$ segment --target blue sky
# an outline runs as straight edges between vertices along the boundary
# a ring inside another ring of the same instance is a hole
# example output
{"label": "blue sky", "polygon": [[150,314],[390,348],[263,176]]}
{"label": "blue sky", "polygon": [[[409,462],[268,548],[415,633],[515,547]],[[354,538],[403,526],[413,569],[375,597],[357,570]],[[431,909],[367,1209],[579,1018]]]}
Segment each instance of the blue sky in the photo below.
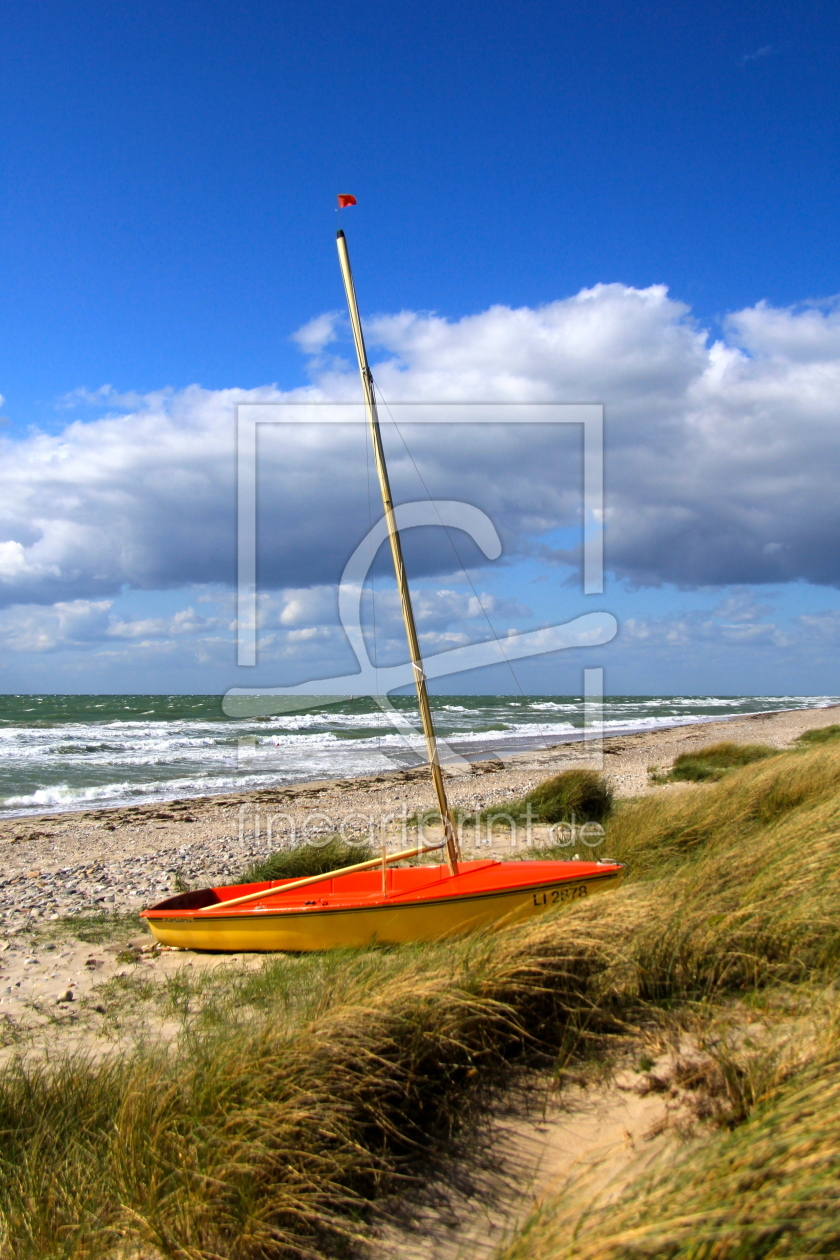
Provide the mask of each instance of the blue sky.
{"label": "blue sky", "polygon": [[[836,535],[838,329],[838,10],[829,4],[605,5],[148,3],[132,6],[44,1],[3,11],[0,377],[12,506],[0,524],[5,567],[3,690],[221,690],[244,681],[232,661],[231,600],[233,406],[243,397],[279,399],[305,386],[325,397],[353,396],[345,326],[322,318],[343,307],[333,245],[335,192],[353,191],[360,205],[346,215],[364,315],[392,397],[481,389],[491,376],[480,338],[497,342],[525,396],[606,402],[610,580],[602,603],[619,617],[620,635],[596,660],[544,658],[521,668],[525,690],[573,690],[582,664],[604,664],[609,691],[840,692]],[[481,589],[498,601],[499,632],[577,614],[574,565],[552,557],[551,537],[572,527],[571,481],[538,525],[521,520],[504,566],[480,572]],[[322,604],[296,616],[281,554],[270,562],[276,634],[297,633],[296,648],[273,639],[259,681],[294,682],[343,655]],[[426,634],[471,635],[470,620],[444,599]],[[46,463],[84,461],[73,493],[44,475]],[[648,336],[622,358],[640,309],[633,293],[669,292],[643,301]],[[550,326],[564,329],[556,371],[536,354]],[[124,434],[139,433],[170,456],[153,470]],[[429,592],[460,589],[456,573],[424,575]],[[511,689],[491,674],[467,680],[471,689]],[[326,591],[338,573],[313,572],[309,589]],[[673,471],[681,451],[697,472],[693,482]],[[217,497],[190,497],[198,482],[217,488]],[[99,535],[115,543],[106,563]]]}

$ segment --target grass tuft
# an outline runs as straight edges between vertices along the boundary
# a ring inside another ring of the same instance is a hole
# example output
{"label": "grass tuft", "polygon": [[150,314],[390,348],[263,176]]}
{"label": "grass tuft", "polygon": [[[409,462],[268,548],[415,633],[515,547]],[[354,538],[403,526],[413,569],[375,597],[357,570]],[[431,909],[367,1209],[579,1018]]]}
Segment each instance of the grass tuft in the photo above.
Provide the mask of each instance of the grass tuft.
{"label": "grass tuft", "polygon": [[272,880],[302,878],[312,875],[324,874],[332,870],[371,859],[376,855],[371,845],[366,842],[351,843],[338,837],[326,837],[324,844],[311,844],[280,850],[265,859],[254,864],[243,873],[240,879],[240,883],[253,883]]}
{"label": "grass tuft", "polygon": [[825,727],[809,730],[804,732],[798,736],[798,742],[810,746],[830,742],[840,738],[840,725],[834,724]]}
{"label": "grass tuft", "polygon": [[534,822],[554,823],[574,821],[578,823],[592,822],[601,823],[607,818],[613,808],[613,793],[606,779],[595,771],[587,769],[570,769],[543,782],[525,796],[487,807],[478,815],[482,821],[491,822],[496,818],[510,820],[516,823],[524,822],[529,818]]}
{"label": "grass tuft", "polygon": [[528,794],[525,800],[531,803],[539,819],[548,823],[554,823],[571,820],[572,816],[579,822],[604,822],[613,807],[613,793],[605,778],[595,771],[583,769],[571,769],[549,779]]}
{"label": "grass tuft", "polygon": [[675,760],[672,770],[662,781],[687,781],[702,782],[719,780],[730,770],[751,764],[777,754],[777,750],[768,746],[756,744],[740,744],[724,741],[693,752],[680,754]]}

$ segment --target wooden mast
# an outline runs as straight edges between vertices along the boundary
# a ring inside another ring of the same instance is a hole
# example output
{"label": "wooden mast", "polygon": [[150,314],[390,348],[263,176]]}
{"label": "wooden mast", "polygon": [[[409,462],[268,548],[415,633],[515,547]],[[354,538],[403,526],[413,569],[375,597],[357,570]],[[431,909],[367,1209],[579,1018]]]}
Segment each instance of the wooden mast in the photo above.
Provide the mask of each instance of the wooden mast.
{"label": "wooden mast", "polygon": [[382,442],[373,382],[368,362],[344,232],[340,228],[337,233],[337,245],[373,446],[376,466],[402,609],[410,656],[414,673],[421,720],[426,740],[430,769],[444,830],[444,836],[450,873],[456,874],[460,854],[457,836],[446,794],[428,696],[426,682],[398,529],[396,524],[389,480]]}

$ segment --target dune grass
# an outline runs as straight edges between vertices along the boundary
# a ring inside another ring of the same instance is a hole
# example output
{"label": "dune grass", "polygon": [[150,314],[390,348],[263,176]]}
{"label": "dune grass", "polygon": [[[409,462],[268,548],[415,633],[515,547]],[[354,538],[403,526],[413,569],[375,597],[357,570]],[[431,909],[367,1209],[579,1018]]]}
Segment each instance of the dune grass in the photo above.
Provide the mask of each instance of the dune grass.
{"label": "dune grass", "polygon": [[797,1074],[761,1099],[746,1120],[732,1131],[712,1133],[705,1142],[688,1149],[666,1171],[634,1179],[619,1199],[608,1204],[588,1196],[580,1181],[542,1205],[519,1232],[515,1240],[499,1252],[498,1260],[627,1260],[650,1256],[690,1260],[757,1260],[762,1257],[836,1256],[840,1250],[840,1049],[836,1035],[824,1058],[815,1058]]}
{"label": "dune grass", "polygon": [[[410,1180],[417,1156],[458,1127],[484,1089],[501,1080],[515,1059],[555,1062],[560,1048],[607,1046],[654,1010],[673,1010],[681,1003],[712,1003],[777,984],[812,986],[834,979],[840,955],[840,747],[830,743],[744,766],[699,794],[693,788],[620,806],[608,823],[608,849],[631,867],[625,888],[568,912],[482,935],[417,947],[271,960],[261,973],[262,1002],[231,1005],[228,1018],[190,1027],[174,1050],[148,1046],[95,1065],[80,1058],[15,1064],[0,1078],[0,1254],[20,1260],[125,1260],[163,1256],[199,1260],[335,1255],[363,1234],[367,1202]],[[761,1118],[755,1108],[735,1139]]]}
{"label": "dune grass", "polygon": [[654,774],[655,781],[660,783],[678,781],[705,782],[717,781],[730,771],[777,754],[777,749],[762,744],[740,744],[733,742],[723,741],[692,752],[683,753],[676,758],[670,771],[665,774]]}
{"label": "dune grass", "polygon": [[487,807],[474,816],[475,822],[490,824],[495,820],[509,820],[518,825],[529,821],[537,823],[588,822],[603,823],[613,808],[613,793],[605,777],[594,770],[574,768],[547,779],[530,792],[507,802],[501,802]]}
{"label": "dune grass", "polygon": [[[548,1199],[498,1255],[500,1260],[626,1260],[652,1256],[723,1260],[839,1254],[840,1242],[840,1009],[835,988],[838,943],[830,922],[838,907],[835,886],[840,847],[840,750],[820,742],[804,756],[798,751],[741,770],[703,795],[690,792],[638,802],[618,813],[610,830],[610,849],[631,863],[640,887],[677,894],[675,913],[666,925],[659,901],[654,922],[666,931],[661,943],[638,943],[647,960],[640,991],[664,1010],[679,995],[725,1013],[731,994],[771,1004],[774,996],[800,992],[807,1017],[795,1034],[796,1070],[782,1069],[775,1048],[749,1061],[721,1058],[725,1086],[731,1093],[724,1129],[688,1146],[666,1170],[632,1180],[617,1201],[603,1202],[578,1181]],[[802,930],[812,914],[815,932],[801,954]],[[821,930],[827,934],[823,950],[816,941]],[[706,913],[700,902],[706,884]],[[733,1018],[750,1022],[742,1010]]]}
{"label": "dune grass", "polygon": [[521,801],[520,810],[522,817],[527,806],[531,806],[535,820],[548,823],[568,821],[603,823],[611,812],[613,805],[613,793],[604,776],[590,769],[570,769],[550,778],[526,795]]}
{"label": "dune grass", "polygon": [[798,742],[810,746],[817,744],[827,743],[840,738],[840,725],[833,724],[829,726],[807,730],[798,736]]}
{"label": "dune grass", "polygon": [[336,836],[327,836],[322,844],[307,844],[280,850],[249,867],[240,878],[240,883],[255,883],[265,881],[299,878],[326,873],[339,868],[371,859],[376,855],[371,845],[363,841],[353,843]]}
{"label": "dune grass", "polygon": [[[611,812],[614,803],[612,790],[604,776],[594,770],[573,768],[550,778],[525,795],[492,805],[472,814],[457,808],[453,811],[458,823],[470,825],[492,824],[494,820],[504,820],[519,825],[529,821],[533,823],[586,822],[603,823]],[[421,819],[425,822],[441,821],[437,811],[429,811],[426,815],[414,817],[408,821],[415,826]]]}

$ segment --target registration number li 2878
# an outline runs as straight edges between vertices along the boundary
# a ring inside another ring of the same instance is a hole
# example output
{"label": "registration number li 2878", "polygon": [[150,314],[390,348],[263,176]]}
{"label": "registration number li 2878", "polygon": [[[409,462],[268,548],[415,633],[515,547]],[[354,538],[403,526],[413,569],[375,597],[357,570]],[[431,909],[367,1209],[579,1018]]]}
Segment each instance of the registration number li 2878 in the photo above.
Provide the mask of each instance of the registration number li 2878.
{"label": "registration number li 2878", "polygon": [[541,892],[533,892],[532,897],[534,906],[552,905],[585,897],[589,894],[586,885],[581,884],[568,887],[555,888]]}

